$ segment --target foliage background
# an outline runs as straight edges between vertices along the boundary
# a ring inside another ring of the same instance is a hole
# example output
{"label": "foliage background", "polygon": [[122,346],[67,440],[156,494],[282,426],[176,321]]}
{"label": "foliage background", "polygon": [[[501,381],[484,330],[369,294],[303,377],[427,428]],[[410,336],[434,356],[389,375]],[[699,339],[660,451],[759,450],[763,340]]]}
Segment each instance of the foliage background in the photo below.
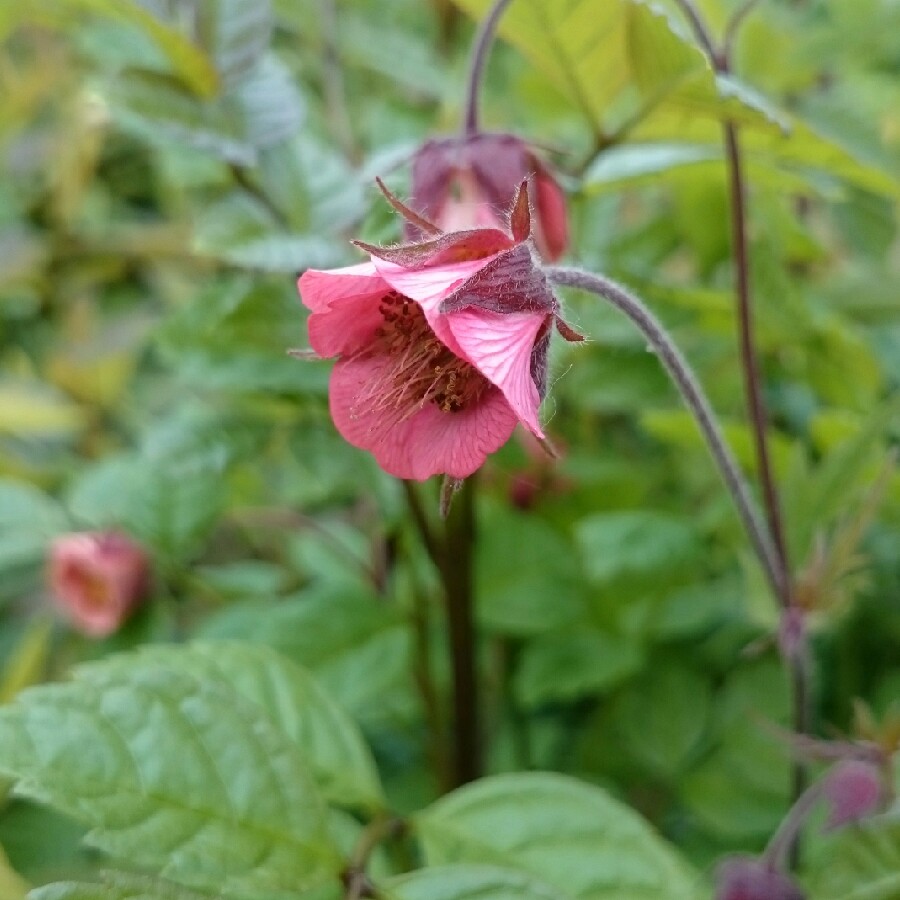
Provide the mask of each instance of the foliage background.
{"label": "foliage background", "polygon": [[[0,698],[65,675],[74,664],[144,644],[193,638],[243,638],[276,648],[305,667],[358,724],[373,749],[391,808],[407,813],[431,803],[441,789],[422,684],[424,647],[441,691],[447,686],[438,583],[413,530],[399,486],[336,436],[326,409],[328,363],[297,363],[284,350],[306,340],[293,280],[303,268],[353,262],[348,236],[394,241],[397,224],[370,185],[376,173],[405,195],[408,154],[428,135],[457,129],[472,21],[489,4],[366,0],[143,0],[132,3],[34,0],[0,9]],[[482,114],[488,127],[518,131],[547,149],[571,195],[573,260],[632,284],[668,323],[702,377],[743,465],[753,469],[736,349],[725,184],[717,121],[726,111],[741,121],[748,151],[756,310],[776,462],[796,571],[806,571],[815,612],[816,726],[823,735],[851,732],[855,697],[883,715],[900,690],[900,481],[888,461],[900,430],[896,392],[900,374],[900,249],[896,220],[900,161],[900,5],[890,0],[769,0],[748,18],[736,48],[737,81],[722,96],[687,38],[640,4],[514,0],[491,61]],[[702,872],[723,852],[760,850],[788,808],[789,757],[762,722],[788,723],[787,685],[771,639],[778,617],[702,443],[653,357],[621,316],[572,294],[567,315],[590,339],[585,347],[556,346],[546,420],[565,457],[552,465],[516,439],[489,464],[481,481],[477,554],[478,622],[491,773],[550,768],[602,786],[641,813]],[[41,576],[47,541],[66,530],[124,527],[151,548],[158,574],[152,602],[114,639],[89,643],[54,621]],[[0,841],[13,867],[33,885],[90,871],[99,863],[70,818],[11,796],[0,811]],[[720,28],[734,4],[710,0],[700,4]],[[837,875],[816,896],[841,897]],[[884,868],[900,860],[896,828]],[[831,566],[815,569],[818,546]]]}

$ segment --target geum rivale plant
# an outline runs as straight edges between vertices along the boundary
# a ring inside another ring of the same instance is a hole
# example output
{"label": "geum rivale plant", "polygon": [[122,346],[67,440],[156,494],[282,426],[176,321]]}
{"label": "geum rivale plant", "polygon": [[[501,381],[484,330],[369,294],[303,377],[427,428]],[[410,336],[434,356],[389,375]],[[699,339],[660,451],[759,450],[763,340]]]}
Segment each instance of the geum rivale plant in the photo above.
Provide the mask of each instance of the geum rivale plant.
{"label": "geum rivale plant", "polygon": [[[70,682],[28,690],[0,714],[0,769],[19,793],[53,805],[89,828],[87,840],[117,867],[91,882],[63,882],[34,890],[34,900],[245,898],[499,898],[603,900],[614,898],[802,898],[794,873],[798,836],[819,804],[828,806],[828,827],[841,828],[875,814],[890,801],[890,764],[897,740],[814,741],[806,737],[812,655],[782,537],[777,491],[770,471],[750,306],[742,158],[737,127],[725,116],[742,333],[741,345],[766,510],[760,513],[698,380],[669,334],[636,294],[603,276],[575,268],[552,268],[569,241],[563,192],[537,154],[520,137],[480,132],[476,97],[495,26],[509,0],[494,3],[474,43],[463,136],[429,139],[414,157],[411,205],[385,194],[403,219],[407,242],[385,247],[357,242],[370,259],[343,269],[308,269],[298,280],[313,356],[334,359],[328,399],[337,432],[403,483],[411,517],[440,578],[446,605],[452,675],[452,746],[445,796],[418,812],[401,815],[391,808],[374,759],[358,726],[307,672],[273,651],[243,642],[199,642],[183,647],[151,647],[79,667]],[[784,609],[780,646],[795,689],[795,732],[779,738],[798,758],[790,812],[762,855],[724,859],[710,882],[625,804],[597,786],[554,773],[485,774],[472,572],[476,473],[520,426],[544,441],[539,409],[548,389],[548,347],[554,331],[573,343],[583,337],[565,322],[555,286],[587,290],[628,315],[671,378],[710,448],[771,590]],[[72,552],[80,603],[120,597],[107,570]],[[693,3],[680,5],[718,76],[730,71],[728,45],[716,47]],[[414,482],[444,475],[440,522],[431,517]],[[811,758],[830,764],[820,779],[807,784]],[[90,619],[97,633],[120,624],[119,616]],[[123,592],[122,615],[140,592]],[[134,588],[147,574],[135,565]],[[60,594],[74,580],[58,576]]]}

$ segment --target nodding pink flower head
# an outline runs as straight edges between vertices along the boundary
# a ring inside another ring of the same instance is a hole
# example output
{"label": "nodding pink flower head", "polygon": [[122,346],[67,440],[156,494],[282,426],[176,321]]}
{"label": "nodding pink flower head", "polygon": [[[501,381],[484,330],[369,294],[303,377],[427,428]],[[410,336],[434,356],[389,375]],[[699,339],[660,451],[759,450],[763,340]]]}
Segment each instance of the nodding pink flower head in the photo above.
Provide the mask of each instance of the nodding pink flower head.
{"label": "nodding pink flower head", "polygon": [[[533,240],[542,258],[549,263],[557,260],[568,247],[568,229],[565,194],[548,169],[525,142],[511,134],[479,134],[428,141],[414,155],[412,171],[412,198],[422,214],[446,232],[481,226],[504,228],[506,213],[522,180],[529,180],[534,205]],[[415,227],[409,224],[407,236],[415,236]]]}
{"label": "nodding pink flower head", "polygon": [[57,606],[77,630],[92,637],[103,637],[114,633],[142,600],[149,580],[149,560],[143,549],[127,536],[114,532],[85,532],[62,535],[53,542],[50,551],[48,571],[49,584]]}
{"label": "nodding pink flower head", "polygon": [[719,865],[716,872],[716,887],[715,900],[804,900],[805,896],[798,886],[786,875],[769,865],[765,861],[745,856],[736,856],[728,859]]}
{"label": "nodding pink flower head", "polygon": [[503,228],[481,228],[445,233],[386,193],[391,204],[429,237],[389,249],[358,243],[371,256],[368,262],[332,271],[308,270],[298,279],[301,298],[312,313],[308,322],[310,346],[319,357],[338,357],[330,379],[330,410],[337,429],[349,443],[371,452],[382,469],[399,478],[424,480],[437,473],[463,479],[480,467],[488,455],[503,446],[519,422],[542,439],[537,411],[546,390],[548,344],[553,325],[569,340],[582,339],[560,319],[558,303],[531,254],[528,191],[523,183]]}

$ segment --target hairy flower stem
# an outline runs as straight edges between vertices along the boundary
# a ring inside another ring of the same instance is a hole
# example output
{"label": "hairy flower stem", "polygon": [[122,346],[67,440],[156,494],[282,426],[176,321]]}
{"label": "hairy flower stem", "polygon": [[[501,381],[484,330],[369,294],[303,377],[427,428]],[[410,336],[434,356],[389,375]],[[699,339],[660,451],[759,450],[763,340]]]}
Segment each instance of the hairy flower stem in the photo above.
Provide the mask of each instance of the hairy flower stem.
{"label": "hairy flower stem", "polygon": [[474,39],[467,82],[464,128],[465,135],[472,135],[478,132],[478,108],[480,88],[487,59],[499,20],[511,0],[495,0],[494,4],[482,22]]}
{"label": "hairy flower stem", "polygon": [[635,296],[622,286],[604,277],[573,268],[547,268],[544,273],[556,284],[574,287],[594,294],[607,300],[627,315],[638,328],[669,374],[699,426],[722,477],[731,494],[743,524],[769,581],[776,590],[778,585],[778,559],[764,522],[756,508],[738,465],[726,442],[712,408],[695,375],[675,343],[652,312]]}

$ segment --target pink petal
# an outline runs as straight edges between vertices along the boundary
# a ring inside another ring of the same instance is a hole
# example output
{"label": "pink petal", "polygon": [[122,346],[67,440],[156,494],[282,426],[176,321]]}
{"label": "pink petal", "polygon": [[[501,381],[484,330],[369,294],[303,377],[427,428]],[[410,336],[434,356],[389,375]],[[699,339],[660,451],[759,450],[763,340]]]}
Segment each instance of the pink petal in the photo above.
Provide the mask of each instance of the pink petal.
{"label": "pink petal", "polygon": [[565,194],[552,176],[541,166],[536,172],[534,179],[535,193],[535,242],[544,260],[548,262],[554,262],[564,253],[568,245],[568,225]]}
{"label": "pink petal", "polygon": [[382,323],[378,308],[380,299],[391,289],[377,274],[371,262],[361,264],[334,270],[309,270],[300,277],[298,284],[302,300],[313,312],[308,321],[310,345],[319,356],[326,357],[355,352],[368,344],[375,330]]}
{"label": "pink petal", "polygon": [[544,313],[516,313],[502,314],[471,308],[446,315],[445,320],[466,358],[487,378],[502,391],[512,409],[523,423],[538,437],[544,437],[537,416],[540,400],[539,393],[531,373],[531,355],[539,332],[547,319]]}
{"label": "pink petal", "polygon": [[303,273],[298,280],[298,287],[303,303],[314,312],[323,311],[336,301],[386,293],[387,289],[370,261],[355,265],[331,270],[322,270],[310,269]]}
{"label": "pink petal", "polygon": [[379,302],[386,292],[382,281],[382,287],[377,293],[341,299],[334,302],[330,309],[312,314],[307,323],[310,347],[321,357],[328,357],[352,354],[370,345],[376,330],[384,323],[379,307]]}
{"label": "pink petal", "polygon": [[390,362],[387,358],[338,360],[332,373],[329,394],[331,414],[338,431],[352,445],[371,452],[382,469],[398,478],[424,480],[436,474],[448,474],[459,479],[468,476],[483,464],[487,456],[508,441],[518,421],[500,391],[491,391],[471,408],[454,413],[444,413],[433,403],[426,403],[402,422],[390,423],[390,411],[373,408],[375,403],[361,399],[370,395],[373,386],[378,384]]}
{"label": "pink petal", "polygon": [[456,413],[444,413],[435,404],[428,404],[411,422],[411,460],[415,479],[424,480],[434,474],[446,474],[456,478],[468,477],[484,464],[487,456],[497,450],[509,440],[517,424],[517,417],[500,391],[491,389],[477,404]]}
{"label": "pink petal", "polygon": [[390,287],[405,296],[416,301],[422,307],[428,323],[440,339],[456,354],[464,357],[439,310],[440,305],[455,289],[494,257],[490,256],[476,260],[424,267],[417,269],[403,267],[377,258],[373,259],[374,266],[378,273]]}

